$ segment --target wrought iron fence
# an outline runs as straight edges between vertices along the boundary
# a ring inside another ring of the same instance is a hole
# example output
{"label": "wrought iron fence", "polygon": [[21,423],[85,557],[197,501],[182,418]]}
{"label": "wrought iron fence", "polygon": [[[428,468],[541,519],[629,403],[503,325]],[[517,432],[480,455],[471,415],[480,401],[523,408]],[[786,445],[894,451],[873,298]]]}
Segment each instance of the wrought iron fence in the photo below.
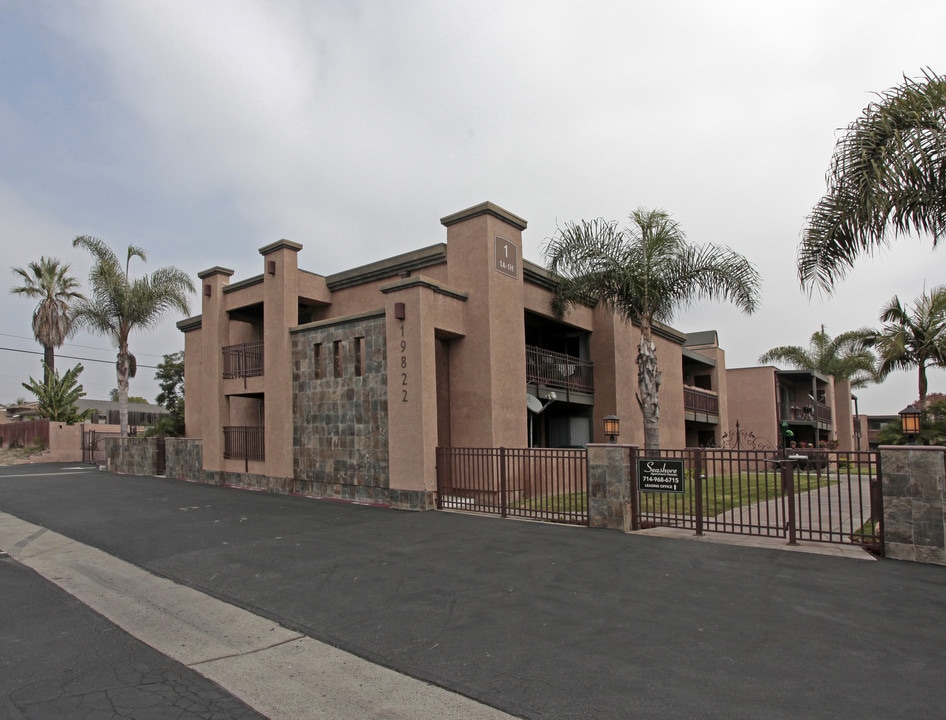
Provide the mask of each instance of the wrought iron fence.
{"label": "wrought iron fence", "polygon": [[510,448],[442,448],[437,448],[437,509],[456,509],[555,522],[588,525],[587,454],[584,449]]}
{"label": "wrought iron fence", "polygon": [[593,372],[593,363],[569,355],[546,350],[535,346],[526,346],[527,383],[542,385],[552,388],[588,393],[594,393]]}
{"label": "wrought iron fence", "polygon": [[685,492],[681,494],[635,492],[637,526],[672,526],[692,529],[698,533],[708,531],[787,538],[791,541],[803,540],[862,545],[882,552],[881,518],[882,514],[879,456],[872,452],[846,452],[813,450],[786,457],[782,451],[765,450],[688,449],[658,451],[653,457],[683,459],[685,469]]}
{"label": "wrought iron fence", "polygon": [[256,341],[223,347],[223,379],[241,378],[259,376],[263,374],[263,341]]}
{"label": "wrought iron fence", "polygon": [[264,435],[264,426],[223,426],[224,438],[224,458],[260,461],[265,460]]}

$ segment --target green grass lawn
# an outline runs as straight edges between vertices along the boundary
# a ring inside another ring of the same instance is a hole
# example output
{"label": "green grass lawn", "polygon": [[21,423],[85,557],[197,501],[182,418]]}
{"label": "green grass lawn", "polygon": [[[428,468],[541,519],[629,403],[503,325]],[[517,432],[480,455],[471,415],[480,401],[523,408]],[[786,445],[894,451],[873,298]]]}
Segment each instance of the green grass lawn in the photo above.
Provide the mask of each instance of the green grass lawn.
{"label": "green grass lawn", "polygon": [[[734,508],[775,499],[781,496],[781,474],[776,472],[764,472],[704,479],[703,496],[703,517],[712,517],[728,511]],[[692,479],[686,478],[684,494],[640,492],[642,514],[694,515],[696,511]],[[577,513],[584,512],[587,506],[586,492],[528,498],[512,504],[513,508],[546,512]],[[797,473],[795,477],[795,493],[799,494],[838,483],[837,475],[833,472],[830,478],[823,473],[820,479],[815,474]]]}

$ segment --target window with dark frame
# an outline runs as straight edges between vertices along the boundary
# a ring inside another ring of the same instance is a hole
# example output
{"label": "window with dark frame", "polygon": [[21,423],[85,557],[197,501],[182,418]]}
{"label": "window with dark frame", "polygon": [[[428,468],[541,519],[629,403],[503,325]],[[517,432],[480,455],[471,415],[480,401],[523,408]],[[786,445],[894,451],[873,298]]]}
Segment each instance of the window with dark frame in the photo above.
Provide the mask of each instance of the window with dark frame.
{"label": "window with dark frame", "polygon": [[356,377],[360,377],[364,375],[365,368],[364,361],[364,343],[365,339],[362,335],[354,338],[353,342],[354,358],[354,373]]}
{"label": "window with dark frame", "polygon": [[334,377],[339,378],[343,377],[342,358],[342,345],[341,341],[333,341],[333,355]]}
{"label": "window with dark frame", "polygon": [[321,379],[323,375],[322,364],[322,343],[315,343],[313,346],[313,369],[314,367],[313,375],[315,379]]}

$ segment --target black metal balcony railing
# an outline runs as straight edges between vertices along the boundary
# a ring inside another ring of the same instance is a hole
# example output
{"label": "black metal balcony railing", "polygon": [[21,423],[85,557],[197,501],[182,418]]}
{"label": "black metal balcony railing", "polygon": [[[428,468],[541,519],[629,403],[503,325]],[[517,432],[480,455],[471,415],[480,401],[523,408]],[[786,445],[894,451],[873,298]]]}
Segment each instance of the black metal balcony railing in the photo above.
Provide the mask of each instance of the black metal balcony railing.
{"label": "black metal balcony railing", "polygon": [[534,346],[526,346],[527,383],[547,386],[553,388],[585,393],[594,393],[593,372],[593,363],[568,355],[550,351]]}
{"label": "black metal balcony railing", "polygon": [[810,403],[799,405],[782,405],[779,414],[780,420],[791,421],[815,421],[827,424],[831,424],[831,407],[823,403]]}
{"label": "black metal balcony railing", "polygon": [[223,426],[224,438],[224,459],[235,459],[261,461],[265,460],[264,443],[264,426]]}
{"label": "black metal balcony railing", "polygon": [[223,375],[224,379],[259,376],[263,374],[263,345],[260,341],[223,347]]}
{"label": "black metal balcony railing", "polygon": [[685,411],[718,416],[719,414],[719,398],[716,392],[690,386],[684,386],[684,407]]}

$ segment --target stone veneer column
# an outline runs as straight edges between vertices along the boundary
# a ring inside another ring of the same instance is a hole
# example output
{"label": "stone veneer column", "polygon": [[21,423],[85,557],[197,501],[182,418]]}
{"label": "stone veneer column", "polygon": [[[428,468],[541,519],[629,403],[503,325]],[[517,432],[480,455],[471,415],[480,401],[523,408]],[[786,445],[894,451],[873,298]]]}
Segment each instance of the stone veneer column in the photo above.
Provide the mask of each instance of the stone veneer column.
{"label": "stone veneer column", "polygon": [[614,529],[630,532],[632,520],[631,493],[632,464],[637,454],[637,446],[614,444],[588,444],[587,448],[588,480],[589,487],[588,504],[590,527]]}
{"label": "stone veneer column", "polygon": [[944,459],[946,448],[934,446],[880,446],[882,475],[884,514],[882,528],[884,539],[885,555],[889,558],[946,565],[946,505],[943,500],[946,493],[946,465]]}

